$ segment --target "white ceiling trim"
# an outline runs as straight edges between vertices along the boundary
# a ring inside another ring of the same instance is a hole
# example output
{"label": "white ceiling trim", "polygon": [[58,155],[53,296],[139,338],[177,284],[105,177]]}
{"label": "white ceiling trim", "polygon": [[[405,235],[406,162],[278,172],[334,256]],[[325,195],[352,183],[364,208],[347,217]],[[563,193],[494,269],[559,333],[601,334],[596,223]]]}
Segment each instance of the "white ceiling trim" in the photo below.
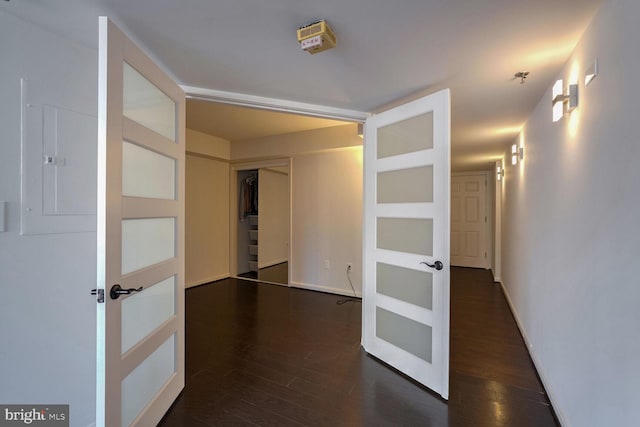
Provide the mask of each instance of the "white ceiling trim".
{"label": "white ceiling trim", "polygon": [[188,98],[261,109],[275,111],[284,112],[322,118],[348,121],[355,122],[364,122],[371,114],[367,112],[331,107],[322,105],[305,103],[274,98],[264,97],[225,91],[182,85],[182,88]]}

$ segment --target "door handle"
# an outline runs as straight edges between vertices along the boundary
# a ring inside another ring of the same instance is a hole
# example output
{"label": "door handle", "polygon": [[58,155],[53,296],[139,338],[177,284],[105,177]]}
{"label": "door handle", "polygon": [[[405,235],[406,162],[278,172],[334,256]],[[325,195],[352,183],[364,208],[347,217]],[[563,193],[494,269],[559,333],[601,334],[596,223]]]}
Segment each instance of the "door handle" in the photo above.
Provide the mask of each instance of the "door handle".
{"label": "door handle", "polygon": [[426,262],[420,262],[420,264],[424,264],[431,268],[434,268],[439,271],[443,269],[443,264],[442,262],[437,260],[434,264],[430,264]]}
{"label": "door handle", "polygon": [[127,295],[131,294],[135,292],[140,292],[144,289],[143,288],[142,286],[136,289],[136,288],[123,289],[119,284],[114,284],[110,290],[110,295],[111,299],[117,299],[122,295]]}

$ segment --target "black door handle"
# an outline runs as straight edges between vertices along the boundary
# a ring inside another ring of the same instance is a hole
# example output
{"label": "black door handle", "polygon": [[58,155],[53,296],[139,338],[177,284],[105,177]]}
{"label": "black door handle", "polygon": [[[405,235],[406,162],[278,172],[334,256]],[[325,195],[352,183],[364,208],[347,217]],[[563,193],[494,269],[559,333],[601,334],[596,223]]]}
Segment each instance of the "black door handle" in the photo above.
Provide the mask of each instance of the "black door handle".
{"label": "black door handle", "polygon": [[114,284],[110,290],[110,295],[111,299],[117,299],[122,295],[128,295],[133,293],[134,292],[140,292],[144,289],[143,288],[142,286],[136,289],[136,288],[123,289],[119,284]]}
{"label": "black door handle", "polygon": [[420,262],[420,264],[424,264],[428,266],[429,267],[434,268],[439,271],[443,269],[443,263],[440,261],[435,261],[435,263],[434,264],[430,264],[426,262]]}

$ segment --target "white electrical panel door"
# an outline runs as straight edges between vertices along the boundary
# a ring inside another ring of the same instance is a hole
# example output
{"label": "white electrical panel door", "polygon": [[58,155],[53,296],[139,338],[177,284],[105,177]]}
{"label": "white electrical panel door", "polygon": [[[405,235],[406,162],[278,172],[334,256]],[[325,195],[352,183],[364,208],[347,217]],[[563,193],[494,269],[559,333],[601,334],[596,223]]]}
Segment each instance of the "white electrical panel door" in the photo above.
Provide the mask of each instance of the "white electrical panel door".
{"label": "white electrical panel door", "polygon": [[[21,235],[96,231],[97,142],[97,102],[91,104],[91,96],[86,96],[88,84],[69,80],[65,82],[66,76],[58,76],[61,81],[56,85],[45,84],[41,81],[25,78],[21,82],[22,109],[21,174]],[[69,88],[66,92],[59,90],[58,86]]]}

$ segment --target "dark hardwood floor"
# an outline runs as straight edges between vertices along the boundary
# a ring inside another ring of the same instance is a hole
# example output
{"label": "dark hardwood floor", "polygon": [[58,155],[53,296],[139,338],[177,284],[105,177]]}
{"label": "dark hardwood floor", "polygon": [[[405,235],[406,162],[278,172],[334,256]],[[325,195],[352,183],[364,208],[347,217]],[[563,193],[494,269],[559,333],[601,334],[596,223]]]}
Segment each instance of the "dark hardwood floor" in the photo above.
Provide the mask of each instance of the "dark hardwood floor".
{"label": "dark hardwood floor", "polygon": [[160,425],[166,426],[375,426],[556,426],[552,411],[499,286],[494,284],[490,273],[483,270],[452,268],[451,285],[451,345],[450,400],[446,402],[366,354],[360,347],[361,304],[356,302],[336,305],[341,296],[233,279],[189,289],[186,294],[186,388]]}

